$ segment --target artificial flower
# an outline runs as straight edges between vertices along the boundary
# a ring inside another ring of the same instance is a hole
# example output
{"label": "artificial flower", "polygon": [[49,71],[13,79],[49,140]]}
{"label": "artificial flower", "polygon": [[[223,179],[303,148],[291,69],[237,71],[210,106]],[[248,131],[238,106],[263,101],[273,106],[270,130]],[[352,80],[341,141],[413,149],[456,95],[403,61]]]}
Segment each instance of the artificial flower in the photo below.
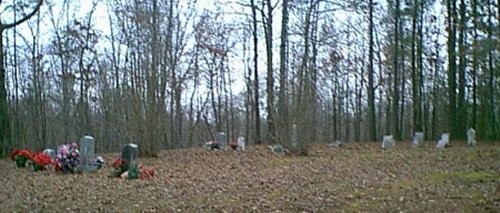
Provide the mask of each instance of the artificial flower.
{"label": "artificial flower", "polygon": [[36,153],[33,158],[35,172],[36,171],[42,170],[46,169],[46,166],[50,164],[52,160],[51,159],[50,155],[49,155],[45,153]]}

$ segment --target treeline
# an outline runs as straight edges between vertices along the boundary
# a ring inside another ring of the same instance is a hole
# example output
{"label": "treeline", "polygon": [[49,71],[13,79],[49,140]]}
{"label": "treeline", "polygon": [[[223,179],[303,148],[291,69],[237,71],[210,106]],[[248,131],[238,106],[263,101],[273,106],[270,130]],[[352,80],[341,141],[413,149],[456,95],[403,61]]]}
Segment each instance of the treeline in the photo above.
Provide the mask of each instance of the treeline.
{"label": "treeline", "polygon": [[213,137],[219,131],[227,132],[231,141],[242,134],[252,143],[288,143],[292,124],[299,128],[298,142],[361,141],[380,140],[384,134],[393,134],[396,139],[407,140],[415,131],[423,131],[427,140],[435,140],[441,132],[450,132],[452,139],[464,139],[466,130],[471,127],[476,128],[478,140],[498,140],[500,136],[500,82],[500,4],[494,1],[466,0],[455,1],[411,0],[329,1],[321,0],[299,1],[278,0],[216,1],[223,6],[204,5],[204,1],[180,0],[91,1],[91,6],[86,2],[45,0],[34,15],[38,4],[22,4],[16,1],[1,3],[8,5],[1,16],[2,53],[0,117],[1,152],[5,155],[12,147],[29,147],[36,150],[76,140],[83,135],[94,135],[98,152],[118,151],[124,143],[140,143],[142,155],[155,155],[159,149],[197,146]]}

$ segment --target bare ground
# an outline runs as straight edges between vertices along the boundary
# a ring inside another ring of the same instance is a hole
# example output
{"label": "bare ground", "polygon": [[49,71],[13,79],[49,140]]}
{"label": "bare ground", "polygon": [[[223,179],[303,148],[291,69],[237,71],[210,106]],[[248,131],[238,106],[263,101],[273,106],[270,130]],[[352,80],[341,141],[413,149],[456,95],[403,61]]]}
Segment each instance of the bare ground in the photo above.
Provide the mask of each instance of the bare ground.
{"label": "bare ground", "polygon": [[309,156],[303,157],[272,154],[266,146],[249,146],[244,153],[232,151],[209,151],[198,148],[162,151],[159,158],[140,158],[139,162],[157,167],[158,174],[155,178],[147,180],[127,180],[107,177],[111,172],[111,162],[119,153],[104,155],[109,166],[93,174],[62,175],[51,171],[35,172],[30,169],[17,169],[12,161],[5,159],[0,160],[0,177],[2,185],[0,189],[0,212],[61,212],[65,211],[76,212],[500,212],[500,143],[479,143],[478,147],[470,148],[463,142],[451,142],[454,146],[443,151],[437,151],[429,141],[424,148],[412,149],[408,142],[400,142],[394,150],[382,151],[379,143],[350,143],[346,146],[336,150],[322,144],[312,146]]}

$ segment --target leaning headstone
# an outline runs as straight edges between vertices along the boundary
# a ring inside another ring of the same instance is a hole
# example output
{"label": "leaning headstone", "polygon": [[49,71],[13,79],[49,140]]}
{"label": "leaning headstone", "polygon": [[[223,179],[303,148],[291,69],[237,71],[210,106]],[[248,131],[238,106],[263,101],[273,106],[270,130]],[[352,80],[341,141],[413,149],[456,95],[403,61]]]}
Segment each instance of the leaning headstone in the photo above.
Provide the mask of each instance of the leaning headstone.
{"label": "leaning headstone", "polygon": [[47,154],[52,158],[50,159],[54,160],[56,156],[56,153],[54,149],[47,149],[43,150],[43,153]]}
{"label": "leaning headstone", "polygon": [[336,149],[334,148],[338,148],[344,145],[343,144],[341,141],[337,140],[335,141],[334,142],[329,144],[330,147]]}
{"label": "leaning headstone", "polygon": [[295,124],[293,124],[292,127],[291,143],[291,145],[292,149],[296,149],[298,147],[297,134],[297,125]]}
{"label": "leaning headstone", "polygon": [[468,145],[471,146],[475,146],[476,144],[476,133],[475,129],[471,128],[467,131]]}
{"label": "leaning headstone", "polygon": [[122,151],[122,157],[121,157],[123,162],[121,168],[122,172],[128,170],[131,163],[135,163],[135,160],[138,156],[139,152],[139,147],[137,144],[131,143],[125,145]]}
{"label": "leaning headstone", "polygon": [[223,132],[218,132],[215,137],[215,142],[219,144],[219,145],[222,149],[226,149],[226,148],[228,144],[227,139],[227,135]]}
{"label": "leaning headstone", "polygon": [[383,138],[382,145],[382,149],[389,149],[395,146],[395,142],[392,135],[385,135]]}
{"label": "leaning headstone", "polygon": [[441,136],[441,138],[438,142],[436,146],[439,149],[443,149],[448,146],[449,146],[449,133],[444,133]]}
{"label": "leaning headstone", "polygon": [[241,136],[237,138],[237,146],[238,148],[236,149],[243,151],[245,151],[245,138],[242,136]]}
{"label": "leaning headstone", "polygon": [[413,138],[412,143],[412,147],[415,148],[419,147],[423,145],[424,137],[424,133],[422,132],[416,132]]}
{"label": "leaning headstone", "polygon": [[276,144],[276,145],[269,146],[269,147],[273,153],[282,154],[286,152],[286,150],[284,146],[280,144]]}
{"label": "leaning headstone", "polygon": [[95,171],[99,168],[98,167],[95,163],[94,154],[95,153],[94,138],[91,136],[85,136],[80,139],[80,163],[78,167],[78,171],[83,172],[90,172]]}

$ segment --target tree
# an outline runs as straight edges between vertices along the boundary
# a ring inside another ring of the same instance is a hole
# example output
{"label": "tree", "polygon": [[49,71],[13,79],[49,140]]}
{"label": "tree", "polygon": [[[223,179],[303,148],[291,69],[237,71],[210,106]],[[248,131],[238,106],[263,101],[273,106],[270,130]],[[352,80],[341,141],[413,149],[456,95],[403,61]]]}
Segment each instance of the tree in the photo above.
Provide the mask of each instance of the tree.
{"label": "tree", "polygon": [[466,5],[464,0],[460,0],[460,7],[459,11],[460,15],[459,29],[458,48],[459,63],[458,70],[458,90],[457,111],[455,133],[454,138],[459,139],[465,139],[465,134],[467,122],[467,117],[466,94],[466,78],[467,56],[467,48],[466,50],[467,43],[466,32],[467,28],[466,23],[467,18],[466,15]]}
{"label": "tree", "polygon": [[456,10],[456,0],[447,0],[447,9],[448,13],[447,17],[448,31],[448,72],[447,70],[448,78],[448,126],[448,131],[454,136],[456,132],[456,87],[456,53],[455,49],[456,43]]}
{"label": "tree", "polygon": [[400,95],[399,90],[400,92],[399,85],[399,71],[400,65],[399,61],[400,51],[400,30],[402,29],[400,25],[401,24],[400,17],[400,0],[396,0],[394,18],[394,37],[393,50],[394,48],[393,55],[393,76],[392,74],[393,79],[392,104],[392,116],[391,114],[392,120],[391,122],[392,126],[392,131],[396,139],[398,139],[400,134],[399,109],[399,101]]}
{"label": "tree", "polygon": [[[3,44],[3,34],[5,30],[9,29],[21,24],[29,19],[36,14],[39,10],[44,0],[38,0],[36,5],[34,9],[29,13],[20,19],[16,20],[11,23],[3,23],[1,15],[0,18],[0,140],[1,144],[9,144],[10,137],[11,131],[10,133],[8,102],[6,83],[6,73],[4,65]],[[2,148],[0,144],[0,156],[3,156],[9,147]],[[0,6],[3,2],[0,0]]]}
{"label": "tree", "polygon": [[275,129],[274,106],[274,88],[273,53],[273,16],[272,14],[274,9],[271,4],[271,0],[266,0],[267,10],[267,16],[263,15],[265,22],[265,27],[264,27],[266,38],[267,67],[266,91],[267,93],[267,123],[268,127],[267,134],[267,143],[275,143]]}
{"label": "tree", "polygon": [[261,142],[260,135],[260,121],[259,98],[259,85],[258,62],[258,36],[257,31],[258,33],[257,24],[257,18],[256,11],[257,9],[254,0],[251,0],[252,18],[252,32],[254,47],[254,59],[253,57],[254,65],[254,103],[255,127],[254,142],[258,144],[262,143]]}
{"label": "tree", "polygon": [[374,9],[374,5],[373,0],[370,0],[369,3],[369,57],[368,80],[368,111],[369,109],[368,118],[368,141],[376,141],[376,124],[375,113],[376,115],[375,108],[375,99],[374,76],[374,37],[373,39],[374,23],[373,17]]}
{"label": "tree", "polygon": [[289,130],[288,115],[287,86],[288,71],[287,62],[288,33],[288,21],[289,17],[288,10],[288,0],[283,0],[282,7],[282,11],[281,34],[280,54],[279,83],[280,87],[279,88],[278,106],[279,118],[279,133],[281,141],[289,141],[289,137],[290,132]]}

